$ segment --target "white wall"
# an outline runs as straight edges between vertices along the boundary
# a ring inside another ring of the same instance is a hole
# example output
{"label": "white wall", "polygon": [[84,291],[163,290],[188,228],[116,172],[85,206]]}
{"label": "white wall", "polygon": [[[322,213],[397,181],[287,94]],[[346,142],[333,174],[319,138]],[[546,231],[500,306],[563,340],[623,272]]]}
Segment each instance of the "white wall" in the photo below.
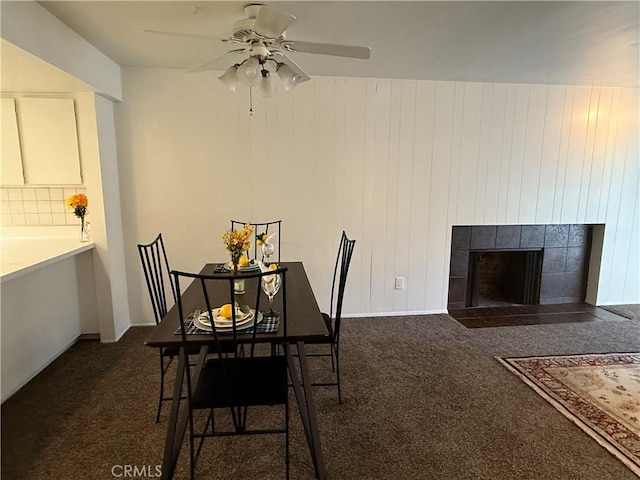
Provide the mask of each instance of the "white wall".
{"label": "white wall", "polygon": [[[248,90],[230,94],[213,74],[192,74],[169,70],[135,69],[123,72],[125,102],[117,107],[119,155],[125,243],[133,323],[152,322],[135,246],[163,232],[173,268],[197,270],[205,261],[220,261],[227,257],[219,238],[231,218],[259,221],[283,218],[283,259],[303,260],[321,307],[327,308],[335,250],[342,228],[357,241],[345,302],[346,313],[369,314],[396,312],[440,312],[446,309],[451,225],[477,224],[607,223],[597,303],[640,303],[637,89],[316,77],[289,93],[280,93],[275,99],[254,101],[255,116],[248,117]],[[393,276],[407,276],[406,290],[393,290]]]}
{"label": "white wall", "polygon": [[[112,103],[109,99],[122,99],[121,67],[94,47],[35,1],[19,2],[0,2],[1,34],[3,38],[47,63],[91,86],[98,95],[91,92],[79,92],[75,94],[79,145],[83,177],[90,203],[90,219],[92,223],[92,236],[96,244],[96,280],[101,341],[116,341],[130,325],[130,314],[128,304],[127,280],[125,276],[122,231],[116,152],[116,142]],[[10,75],[13,89],[25,92],[17,83],[18,75]]]}
{"label": "white wall", "polygon": [[116,141],[112,102],[92,93],[76,94],[79,138],[84,183],[87,188],[90,203],[88,218],[91,222],[91,237],[95,244],[94,259],[100,331],[100,337],[103,342],[117,341],[130,326],[130,319],[126,272],[124,267],[125,259],[123,249],[121,210],[116,153]]}
{"label": "white wall", "polygon": [[96,316],[96,307],[93,274],[92,251],[86,251],[23,275],[2,282],[1,325],[1,398],[3,402],[42,370],[76,341],[82,332],[83,319],[92,318]]}

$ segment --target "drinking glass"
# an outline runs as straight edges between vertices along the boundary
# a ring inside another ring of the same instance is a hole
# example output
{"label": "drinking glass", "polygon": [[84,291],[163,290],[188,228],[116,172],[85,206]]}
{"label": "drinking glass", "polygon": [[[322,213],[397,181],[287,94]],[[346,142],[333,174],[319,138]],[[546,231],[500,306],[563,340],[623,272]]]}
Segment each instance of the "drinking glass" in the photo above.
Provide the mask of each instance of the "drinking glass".
{"label": "drinking glass", "polygon": [[281,284],[281,278],[279,274],[273,274],[262,277],[262,290],[267,296],[269,300],[269,314],[273,316],[277,314],[273,309],[273,299],[278,292]]}
{"label": "drinking glass", "polygon": [[271,256],[273,255],[275,248],[272,242],[266,241],[261,246],[262,255],[263,255],[262,261],[267,265],[271,263]]}

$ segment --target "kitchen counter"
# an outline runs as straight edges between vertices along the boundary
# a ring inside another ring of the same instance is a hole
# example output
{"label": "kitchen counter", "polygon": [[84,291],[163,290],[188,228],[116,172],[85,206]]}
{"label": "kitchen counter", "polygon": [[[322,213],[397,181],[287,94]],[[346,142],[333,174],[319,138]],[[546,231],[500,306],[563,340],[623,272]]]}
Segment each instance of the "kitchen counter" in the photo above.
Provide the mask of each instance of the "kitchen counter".
{"label": "kitchen counter", "polygon": [[82,243],[75,237],[8,237],[0,239],[1,252],[0,261],[0,273],[2,283],[33,271],[39,269],[94,248],[95,244],[90,242]]}
{"label": "kitchen counter", "polygon": [[93,242],[81,243],[77,236],[61,235],[55,236],[55,230],[45,230],[45,236],[11,235],[4,236],[0,239],[1,253],[1,287],[2,299],[0,312],[1,392],[3,402],[18,390],[78,340],[81,334],[93,334],[99,332],[98,315],[93,264]]}

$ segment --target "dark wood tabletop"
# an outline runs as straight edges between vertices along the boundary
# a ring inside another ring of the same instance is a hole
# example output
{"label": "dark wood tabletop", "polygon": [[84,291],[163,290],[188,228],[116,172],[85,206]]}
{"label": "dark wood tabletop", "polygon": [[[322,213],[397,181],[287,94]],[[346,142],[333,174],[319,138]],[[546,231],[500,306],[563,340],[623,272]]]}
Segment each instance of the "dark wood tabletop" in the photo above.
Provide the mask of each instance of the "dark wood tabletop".
{"label": "dark wood tabletop", "polygon": [[[329,334],[302,263],[298,262],[284,262],[279,265],[287,268],[286,276],[287,316],[287,334],[289,341],[295,342],[318,341],[328,336]],[[153,329],[145,344],[152,347],[163,347],[174,346],[181,341],[180,335],[175,333],[179,326],[179,317],[177,305],[174,305],[156,328]],[[200,304],[202,296],[198,293],[199,287],[192,284],[184,291],[182,298],[185,315],[197,309],[204,309]],[[201,335],[187,335],[187,341],[195,345],[210,343],[213,337],[210,333]],[[278,332],[257,334],[256,341],[278,341],[283,336],[281,323]],[[218,264],[206,264],[200,273],[211,275],[215,273],[215,269]],[[281,295],[276,295],[274,302],[274,309],[281,308]],[[253,294],[247,286],[246,298]]]}

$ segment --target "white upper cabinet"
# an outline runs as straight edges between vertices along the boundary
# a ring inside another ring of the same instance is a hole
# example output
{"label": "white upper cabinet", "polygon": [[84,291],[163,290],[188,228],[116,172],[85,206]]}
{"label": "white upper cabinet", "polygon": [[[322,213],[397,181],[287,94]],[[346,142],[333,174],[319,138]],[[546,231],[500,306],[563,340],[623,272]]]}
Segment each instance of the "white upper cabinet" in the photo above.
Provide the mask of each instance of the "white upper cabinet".
{"label": "white upper cabinet", "polygon": [[25,180],[26,184],[55,185],[78,184],[82,183],[74,102],[72,98],[35,98],[26,97],[18,99],[17,108]]}
{"label": "white upper cabinet", "polygon": [[13,98],[1,98],[1,113],[0,122],[2,127],[0,140],[1,148],[1,160],[0,183],[3,185],[24,185],[24,178],[20,145],[16,115],[15,102]]}

